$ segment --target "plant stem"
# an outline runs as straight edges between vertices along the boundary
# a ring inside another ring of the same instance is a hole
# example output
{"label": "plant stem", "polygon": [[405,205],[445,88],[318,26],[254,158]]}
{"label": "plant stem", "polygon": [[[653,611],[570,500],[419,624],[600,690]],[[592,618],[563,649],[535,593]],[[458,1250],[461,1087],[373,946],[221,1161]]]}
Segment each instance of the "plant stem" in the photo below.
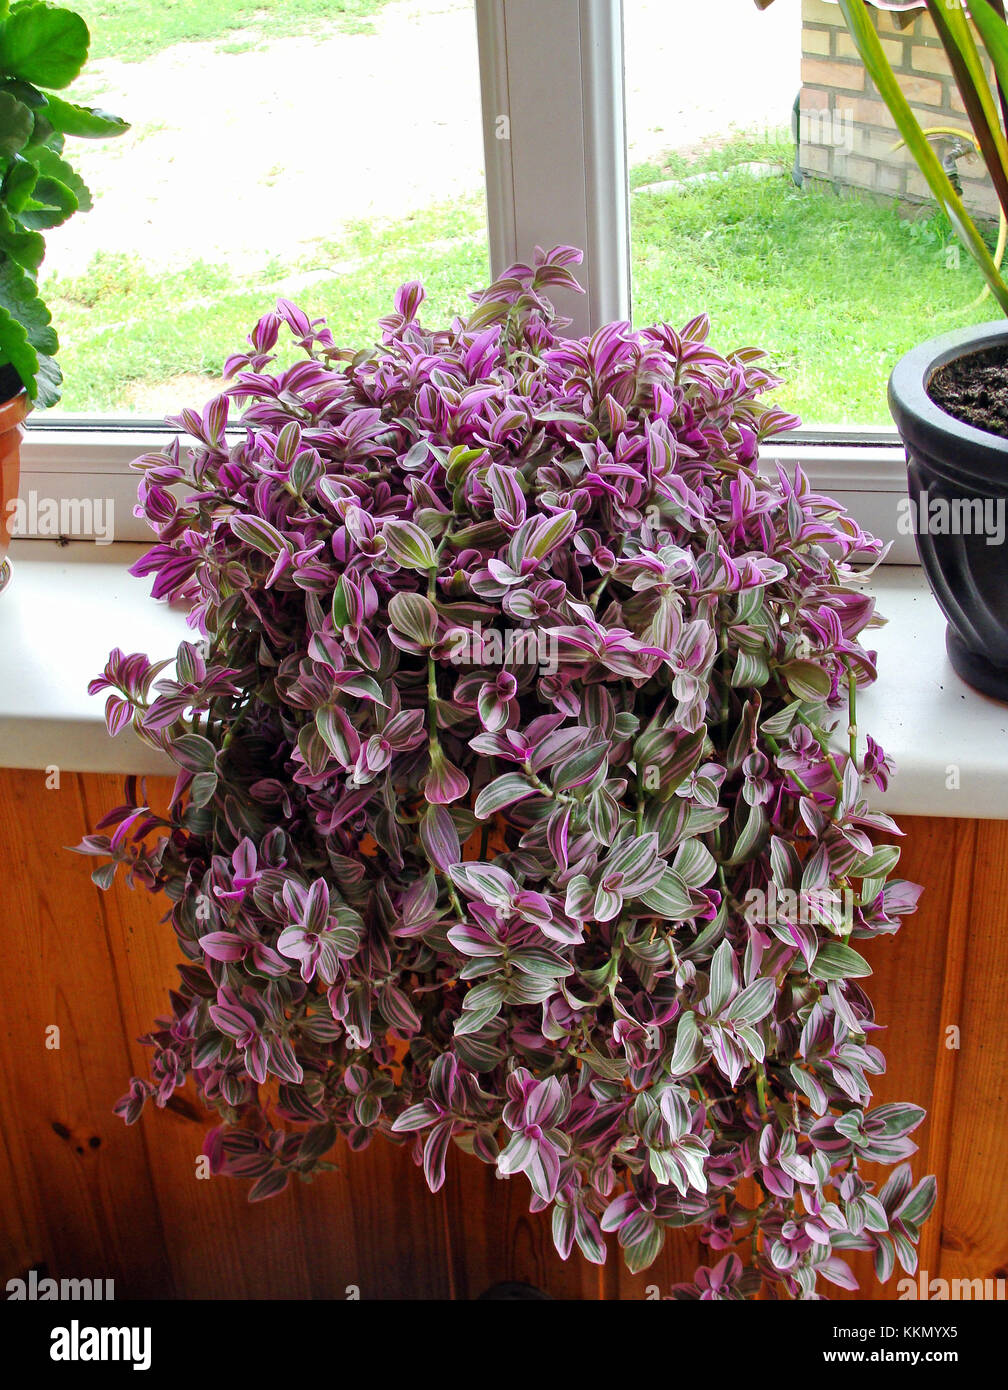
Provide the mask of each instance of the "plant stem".
{"label": "plant stem", "polygon": [[848,706],[849,722],[848,726],[850,758],[856,768],[858,767],[857,756],[857,726],[856,703],[856,681],[853,671],[852,663],[849,661],[845,663],[848,681]]}

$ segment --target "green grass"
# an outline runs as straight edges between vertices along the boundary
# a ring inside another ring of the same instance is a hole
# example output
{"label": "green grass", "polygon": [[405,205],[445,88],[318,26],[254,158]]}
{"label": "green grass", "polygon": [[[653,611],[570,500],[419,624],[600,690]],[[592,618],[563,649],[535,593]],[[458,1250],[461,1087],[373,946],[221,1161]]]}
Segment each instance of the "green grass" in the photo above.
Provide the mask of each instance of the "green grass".
{"label": "green grass", "polygon": [[[668,195],[634,194],[632,201],[634,321],[680,324],[704,309],[712,316],[712,344],[721,351],[750,344],[764,347],[785,383],[776,398],[808,423],[889,424],[885,383],[896,360],[915,343],[952,327],[998,317],[992,300],[970,310],[982,284],[965,253],[955,270],[956,244],[939,214],[908,218],[892,206],[818,187],[793,188],[783,163],[780,177],[760,180],[739,173]],[[488,281],[483,202],[475,197],[392,223],[355,225],[345,236],[296,261],[273,254],[256,274],[236,273],[225,266],[198,264],[180,273],[162,273],[133,258],[102,256],[77,280],[50,281],[44,288],[61,336],[65,387],[62,410],[109,412],[129,408],[148,387],[185,375],[216,375],[257,319],[282,292],[328,320],[338,341],[355,345],[374,341],[377,319],[389,310],[394,289],[405,279],[421,278],[427,286],[426,322],[442,323],[467,306],[466,292]],[[679,158],[633,171],[633,186],[753,159],[791,161],[788,147],[740,141],[693,164]],[[295,289],[283,284],[288,277],[309,274],[310,280]]]}
{"label": "green grass", "polygon": [[[331,23],[348,32],[370,32],[370,20],[389,0],[74,0],[73,8],[86,20],[92,35],[91,58],[138,61],[179,42],[225,39],[236,30],[257,30],[267,39],[316,32],[320,23]],[[223,46],[223,52],[244,51],[252,45],[247,41]]]}
{"label": "green grass", "polygon": [[[638,324],[663,320],[677,325],[704,309],[712,316],[712,344],[720,350],[746,345],[765,347],[785,383],[776,398],[808,423],[891,424],[885,398],[887,378],[897,359],[917,342],[957,326],[999,317],[994,300],[970,309],[983,284],[966,253],[959,256],[950,226],[940,214],[909,218],[892,204],[824,187],[795,188],[788,177],[792,153],[787,149],[780,177],[761,181],[742,173],[666,195],[635,194],[632,201],[634,317]],[[773,159],[772,147],[740,143],[687,169],[724,168],[734,159]],[[635,171],[634,184],[681,177],[687,170],[679,159],[664,167]]]}
{"label": "green grass", "polygon": [[[467,307],[466,291],[487,282],[489,273],[483,202],[476,197],[392,223],[355,225],[342,239],[324,245],[297,264],[280,265],[275,258],[265,262],[259,275],[235,275],[228,267],[198,263],[181,272],[156,273],[132,257],[99,255],[82,278],[46,281],[43,290],[61,334],[60,360],[66,381],[60,409],[66,412],[113,412],[127,407],[138,387],[155,385],[181,375],[219,375],[226,356],[241,349],[253,324],[283,294],[301,304],[314,316],[325,316],[338,342],[354,345],[375,341],[377,319],[391,311],[394,289],[421,269],[428,298],[424,309],[430,322],[440,324]],[[312,276],[303,288],[289,288],[283,280],[301,275]],[[200,403],[180,398],[178,406]]]}

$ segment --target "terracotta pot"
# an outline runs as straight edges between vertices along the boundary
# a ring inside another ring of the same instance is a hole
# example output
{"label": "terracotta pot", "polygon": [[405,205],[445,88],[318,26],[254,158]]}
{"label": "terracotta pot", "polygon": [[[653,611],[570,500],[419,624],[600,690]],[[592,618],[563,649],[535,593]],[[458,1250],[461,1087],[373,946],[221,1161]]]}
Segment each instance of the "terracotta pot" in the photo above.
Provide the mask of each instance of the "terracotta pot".
{"label": "terracotta pot", "polygon": [[10,541],[10,530],[14,518],[10,504],[17,498],[20,478],[20,448],[23,431],[23,423],[31,406],[26,391],[21,390],[18,394],[0,404],[0,591],[10,578],[10,569],[6,554]]}

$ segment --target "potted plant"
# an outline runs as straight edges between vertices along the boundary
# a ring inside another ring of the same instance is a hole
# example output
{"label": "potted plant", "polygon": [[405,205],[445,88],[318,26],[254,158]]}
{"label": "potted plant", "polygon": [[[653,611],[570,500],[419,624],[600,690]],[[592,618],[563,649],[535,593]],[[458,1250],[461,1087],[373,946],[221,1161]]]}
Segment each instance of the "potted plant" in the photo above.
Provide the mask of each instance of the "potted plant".
{"label": "potted plant", "polygon": [[[915,1240],[934,1199],[933,1178],[914,1185],[907,1160],[923,1110],[903,1103],[871,1108],[871,1076],[883,1070],[859,942],[895,930],[920,890],[894,876],[897,826],[866,803],[890,767],[872,738],[857,746],[856,688],[875,679],[874,654],[859,642],[875,611],[849,561],[881,548],[800,474],[759,475],[759,441],[798,422],[761,398],[777,382],[750,349],[721,357],[707,345],[707,318],[638,330],[620,322],[568,341],[547,293],[572,288],[580,253],[561,247],[510,269],[445,330],[421,324],[422,287],[404,285],[374,349],[339,348],[322,322],[282,300],[225,366],[234,383],[201,412],[185,410],[174,423],[196,442],[140,457],[140,506],[158,540],[133,573],[153,577],[154,595],[188,603],[195,633],[170,663],[115,650],[91,693],[106,692],[110,732],[130,724],[180,768],[167,812],[153,812],[138,781],[78,849],[101,858],[94,881],[106,888],[123,865],[131,882],[167,894],[184,963],[168,1016],[152,1031],[153,1076],[134,1080],[118,1111],[131,1123],[190,1078],[222,1119],[205,1141],[213,1172],[252,1179],[253,1201],[321,1168],[339,1136],[358,1149],[378,1135],[409,1145],[436,1191],[452,1144],[530,1185],[532,1210],[550,1210],[556,1248],[601,1263],[612,1231],[632,1271],[654,1261],[669,1229],[698,1224],[713,1260],[678,1297],[747,1297],[764,1284],[795,1298],[854,1283],[843,1253],[872,1249],[880,1278],[915,1264]],[[286,369],[272,355],[285,328],[304,354]],[[880,1188],[858,1166],[864,1161],[897,1165]],[[225,433],[235,403],[244,405],[238,433]]]}
{"label": "potted plant", "polygon": [[37,290],[37,275],[45,253],[44,231],[65,222],[74,212],[92,207],[88,188],[63,156],[66,136],[102,137],[120,134],[128,128],[125,122],[102,111],[75,104],[55,94],[78,78],[87,57],[91,37],[83,18],[70,10],[33,0],[12,5],[0,0],[0,590],[10,577],[5,555],[9,544],[12,506],[18,491],[22,424],[32,406],[48,407],[58,401],[61,375],[54,359],[59,343],[47,308]]}
{"label": "potted plant", "polygon": [[[1008,567],[1004,563],[1005,515],[1008,497],[1008,325],[1000,321],[945,333],[912,350],[896,365],[889,383],[889,404],[907,450],[910,524],[925,574],[948,622],[946,645],[954,669],[970,685],[998,699],[1008,700]],[[923,0],[923,4],[886,5],[892,9],[926,9],[943,45],[979,149],[1004,212],[1008,215],[1008,142],[1004,132],[1005,91],[1008,84],[1008,27],[1002,1],[969,0],[968,10],[944,0]],[[1008,313],[1008,289],[986,243],[901,90],[864,0],[837,0],[868,73],[928,185],[979,268],[1000,308]],[[983,53],[994,69],[996,93],[986,75]],[[755,0],[762,10],[773,0]]]}

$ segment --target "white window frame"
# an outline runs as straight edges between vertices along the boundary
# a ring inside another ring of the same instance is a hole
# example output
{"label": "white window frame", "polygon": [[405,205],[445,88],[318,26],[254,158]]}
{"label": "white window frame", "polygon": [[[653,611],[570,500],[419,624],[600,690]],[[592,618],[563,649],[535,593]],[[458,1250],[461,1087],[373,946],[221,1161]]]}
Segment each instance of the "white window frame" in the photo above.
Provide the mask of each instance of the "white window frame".
{"label": "white window frame", "polygon": [[[491,265],[495,275],[514,261],[530,258],[536,245],[573,244],[586,250],[580,275],[586,294],[562,296],[559,305],[572,318],[571,333],[584,333],[609,320],[631,318],[630,225],[625,104],[622,0],[475,0],[479,54]],[[162,446],[172,436],[162,425],[130,417],[90,422],[70,417],[30,421],[22,448],[22,496],[34,489],[40,497],[100,496],[115,501],[116,540],[146,543],[151,533],[133,514],[137,476],[128,463],[139,453]],[[863,526],[893,543],[889,562],[917,564],[912,537],[898,533],[897,501],[906,491],[905,459],[895,430],[838,429],[806,431],[764,449],[763,467],[801,465],[815,489],[841,501]]]}

